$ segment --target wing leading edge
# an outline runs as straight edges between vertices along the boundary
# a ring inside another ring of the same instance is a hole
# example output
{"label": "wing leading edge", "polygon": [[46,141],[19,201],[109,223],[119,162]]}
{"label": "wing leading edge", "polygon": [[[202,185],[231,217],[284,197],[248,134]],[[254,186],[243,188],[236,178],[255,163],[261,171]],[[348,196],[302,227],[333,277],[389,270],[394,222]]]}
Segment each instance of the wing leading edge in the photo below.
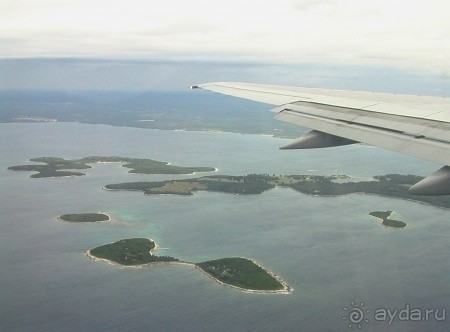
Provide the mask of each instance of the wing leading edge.
{"label": "wing leading edge", "polygon": [[318,148],[350,144],[360,142],[447,165],[410,188],[410,193],[424,195],[450,195],[450,143],[450,102],[448,98],[402,95],[307,88],[228,82],[218,82],[192,86],[192,88],[200,88],[224,94],[279,106],[274,109],[277,119],[314,129],[310,133],[281,148],[288,149]]}

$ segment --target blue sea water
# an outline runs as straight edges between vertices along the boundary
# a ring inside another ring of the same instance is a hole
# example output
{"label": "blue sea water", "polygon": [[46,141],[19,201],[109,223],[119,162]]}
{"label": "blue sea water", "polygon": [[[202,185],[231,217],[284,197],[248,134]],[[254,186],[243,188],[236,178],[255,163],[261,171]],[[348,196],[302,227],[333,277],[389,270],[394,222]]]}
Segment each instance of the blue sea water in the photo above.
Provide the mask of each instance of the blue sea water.
{"label": "blue sea water", "polygon": [[[248,196],[201,192],[191,196],[146,196],[137,192],[112,192],[101,190],[104,184],[128,181],[149,181],[196,176],[150,175],[129,174],[119,164],[97,164],[83,177],[31,179],[28,172],[9,172],[6,167],[27,163],[30,158],[42,156],[60,156],[72,159],[92,155],[113,155],[161,160],[184,166],[215,166],[220,174],[268,173],[273,174],[346,174],[359,178],[388,173],[427,175],[436,170],[439,165],[371,147],[358,145],[325,150],[291,151],[277,150],[287,141],[265,136],[199,132],[167,131],[69,123],[0,124],[0,330],[28,331],[87,330],[230,331],[345,331],[358,328],[358,323],[366,331],[448,331],[450,318],[441,321],[433,317],[420,321],[394,319],[392,323],[375,320],[374,313],[377,309],[395,309],[412,308],[445,310],[450,316],[450,211],[410,201],[360,194],[336,197],[308,197],[289,189],[278,188],[262,194]],[[289,295],[249,294],[218,284],[190,266],[165,264],[139,269],[125,269],[90,260],[83,252],[100,245],[129,237],[150,237],[166,250],[161,253],[192,261],[237,256],[252,258],[282,277],[295,291]],[[113,222],[84,225],[60,222],[55,217],[61,214],[101,210],[113,216]],[[388,229],[367,213],[375,210],[394,210],[397,218],[408,223],[407,229]],[[349,328],[349,311],[352,307],[363,308],[365,319]]]}

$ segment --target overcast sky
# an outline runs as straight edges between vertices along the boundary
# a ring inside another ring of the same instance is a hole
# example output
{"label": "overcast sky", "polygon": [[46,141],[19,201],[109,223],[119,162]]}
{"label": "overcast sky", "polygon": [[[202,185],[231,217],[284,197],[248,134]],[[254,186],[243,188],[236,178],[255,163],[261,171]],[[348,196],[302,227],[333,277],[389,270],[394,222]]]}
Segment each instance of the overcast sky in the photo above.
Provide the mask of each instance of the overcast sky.
{"label": "overcast sky", "polygon": [[[3,79],[0,88],[33,87],[31,82],[46,81],[48,87],[57,86],[58,77],[66,77],[59,85],[68,89],[85,87],[92,88],[122,88],[124,80],[130,80],[130,89],[147,89],[160,85],[162,89],[169,89],[172,83],[177,90],[184,76],[195,81],[226,79],[286,84],[311,85],[324,84],[333,87],[333,81],[367,79],[379,80],[384,72],[388,82],[403,82],[407,86],[418,77],[423,77],[425,82],[434,81],[433,89],[442,91],[449,88],[450,66],[450,1],[444,0],[340,0],[292,0],[260,1],[230,0],[223,1],[201,0],[130,0],[124,1],[101,0],[0,0],[0,62]],[[144,72],[151,76],[135,79],[138,72]],[[92,74],[84,80],[75,73]],[[392,76],[407,75],[404,80]],[[345,83],[340,82],[337,87],[345,87]],[[330,79],[324,83],[324,76]]]}

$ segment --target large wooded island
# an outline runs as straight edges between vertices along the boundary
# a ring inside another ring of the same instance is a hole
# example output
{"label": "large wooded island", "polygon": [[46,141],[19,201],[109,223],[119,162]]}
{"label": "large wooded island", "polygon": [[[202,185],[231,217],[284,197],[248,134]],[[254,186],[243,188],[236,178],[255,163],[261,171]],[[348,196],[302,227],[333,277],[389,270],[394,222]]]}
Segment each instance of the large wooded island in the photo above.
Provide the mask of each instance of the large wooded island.
{"label": "large wooded island", "polygon": [[305,194],[319,196],[334,196],[355,193],[373,194],[383,196],[410,200],[450,209],[450,196],[422,196],[409,194],[408,187],[424,178],[413,175],[405,175],[391,174],[374,177],[372,181],[363,181],[357,182],[345,181],[350,177],[343,175],[322,176],[302,175],[294,175],[280,176],[264,174],[252,174],[243,176],[228,176],[224,175],[206,176],[197,178],[152,182],[131,182],[105,185],[104,190],[123,190],[142,191],[148,195],[168,194],[179,195],[191,195],[196,191],[210,191],[245,195],[252,194],[258,194],[276,187],[288,187]]}
{"label": "large wooded island", "polygon": [[[423,179],[423,176],[391,174],[374,176],[372,181],[347,181],[350,177],[343,175],[320,176],[310,175],[284,175],[251,174],[242,176],[219,175],[177,180],[173,180],[157,182],[130,182],[104,185],[105,190],[123,190],[142,191],[147,195],[162,194],[191,195],[196,191],[211,191],[236,194],[258,194],[276,187],[288,187],[305,194],[319,196],[332,196],[356,193],[373,194],[382,196],[398,198],[425,203],[440,207],[450,208],[450,195],[436,196],[428,196],[412,195],[408,192],[408,188]],[[45,164],[22,165],[8,167],[9,170],[22,171],[31,171],[38,172],[30,176],[35,178],[46,177],[80,176],[86,174],[79,172],[67,171],[92,168],[89,164],[96,163],[122,163],[123,167],[130,168],[129,173],[150,174],[192,174],[196,172],[210,172],[218,170],[212,167],[184,167],[149,159],[131,158],[112,156],[92,156],[83,158],[71,160],[55,157],[32,158],[31,161]]]}

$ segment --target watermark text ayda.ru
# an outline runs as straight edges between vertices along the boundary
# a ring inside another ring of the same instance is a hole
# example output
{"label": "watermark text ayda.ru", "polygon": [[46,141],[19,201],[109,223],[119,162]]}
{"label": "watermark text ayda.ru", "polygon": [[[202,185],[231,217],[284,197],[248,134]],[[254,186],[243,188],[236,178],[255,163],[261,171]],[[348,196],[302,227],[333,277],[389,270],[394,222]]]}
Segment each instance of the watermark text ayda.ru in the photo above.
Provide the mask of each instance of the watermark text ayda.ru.
{"label": "watermark text ayda.ru", "polygon": [[412,307],[408,304],[401,308],[380,308],[373,310],[369,310],[362,301],[358,305],[352,300],[351,306],[343,308],[344,312],[342,319],[347,322],[349,328],[356,327],[360,329],[364,325],[370,323],[370,321],[385,322],[389,325],[391,325],[396,321],[446,321],[446,308],[422,308]]}
{"label": "watermark text ayda.ru", "polygon": [[395,320],[404,321],[428,321],[432,320],[439,321],[446,321],[446,308],[413,308],[407,303],[404,308],[399,309],[379,308],[374,311],[374,321],[386,321],[390,326]]}

